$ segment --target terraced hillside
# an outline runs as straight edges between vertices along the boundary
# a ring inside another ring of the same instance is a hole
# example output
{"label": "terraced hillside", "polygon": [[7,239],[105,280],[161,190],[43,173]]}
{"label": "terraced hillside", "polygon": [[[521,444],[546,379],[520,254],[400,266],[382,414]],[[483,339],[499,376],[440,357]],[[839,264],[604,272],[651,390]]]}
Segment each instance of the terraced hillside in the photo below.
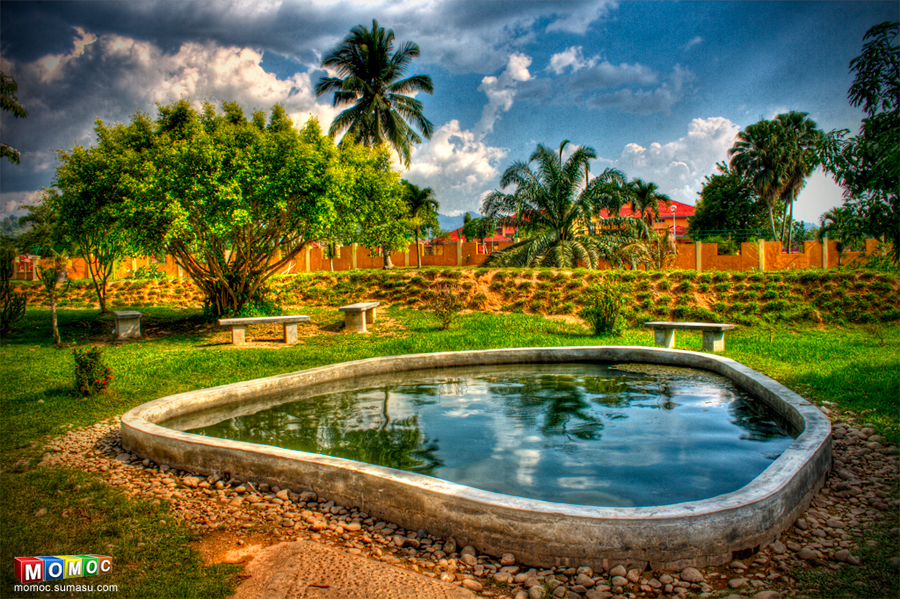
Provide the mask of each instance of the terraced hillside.
{"label": "terraced hillside", "polygon": [[[427,309],[438,287],[448,285],[458,292],[470,311],[521,312],[577,316],[595,286],[616,285],[624,301],[624,315],[630,323],[664,319],[729,321],[749,324],[759,321],[853,322],[858,323],[900,321],[900,277],[882,272],[853,270],[766,272],[722,272],[668,271],[663,272],[526,269],[466,269],[462,268],[384,271],[374,270],[277,276],[270,280],[268,298],[285,306],[337,306],[363,300],[378,300]],[[187,279],[120,280],[110,284],[109,304],[114,308],[156,305],[200,307],[203,299],[197,288]],[[74,281],[59,307],[96,307],[94,292],[89,281]],[[38,283],[19,282],[17,288],[29,295],[29,305],[46,305],[47,299]]]}

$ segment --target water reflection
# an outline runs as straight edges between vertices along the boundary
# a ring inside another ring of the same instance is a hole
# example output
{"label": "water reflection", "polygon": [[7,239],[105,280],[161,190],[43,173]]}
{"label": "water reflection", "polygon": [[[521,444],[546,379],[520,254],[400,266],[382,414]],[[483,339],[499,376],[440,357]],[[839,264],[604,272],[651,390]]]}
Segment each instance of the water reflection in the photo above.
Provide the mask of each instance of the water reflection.
{"label": "water reflection", "polygon": [[343,382],[340,390],[292,401],[272,397],[269,408],[236,416],[190,432],[330,455],[421,473],[496,492],[560,502],[607,506],[660,505],[706,498],[736,490],[754,478],[793,441],[783,423],[776,422],[761,403],[752,401],[723,377],[682,368],[650,373],[629,371],[596,364],[556,364],[450,369],[399,374],[375,387],[361,388],[365,381]]}

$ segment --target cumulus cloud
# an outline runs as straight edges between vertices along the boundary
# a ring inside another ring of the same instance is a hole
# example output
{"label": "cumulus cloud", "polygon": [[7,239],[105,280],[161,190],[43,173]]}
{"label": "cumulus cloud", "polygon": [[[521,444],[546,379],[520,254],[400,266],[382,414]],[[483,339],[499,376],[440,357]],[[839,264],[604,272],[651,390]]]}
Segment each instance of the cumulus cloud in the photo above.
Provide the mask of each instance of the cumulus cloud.
{"label": "cumulus cloud", "polygon": [[[627,112],[642,114],[667,111],[682,98],[685,86],[693,77],[691,72],[676,65],[669,77],[657,86],[649,89],[625,87],[609,93],[599,93],[586,98],[586,104],[591,107],[600,109],[611,106],[616,106]],[[630,69],[610,70],[611,77],[626,75],[636,83],[643,83],[648,84],[654,82],[656,76],[640,65],[632,65]]]}
{"label": "cumulus cloud", "polygon": [[38,205],[42,196],[42,191],[32,191],[30,192],[6,192],[0,193],[0,219],[13,215],[22,216],[27,212],[25,206]]}
{"label": "cumulus cloud", "polygon": [[528,55],[515,53],[510,56],[506,68],[498,77],[490,76],[484,77],[478,90],[484,92],[488,99],[488,103],[484,106],[481,119],[475,128],[480,138],[482,138],[491,131],[501,112],[509,111],[517,92],[518,83],[530,80],[531,76],[528,70],[532,60]]}
{"label": "cumulus cloud", "polygon": [[629,178],[639,177],[656,183],[662,191],[675,200],[694,204],[706,176],[716,173],[716,163],[727,159],[727,152],[740,128],[725,117],[713,117],[708,119],[696,118],[691,121],[686,136],[664,144],[653,142],[646,148],[634,143],[627,144],[619,158],[611,162],[614,167],[624,171]]}
{"label": "cumulus cloud", "polygon": [[583,50],[581,46],[572,46],[562,52],[553,54],[546,69],[551,70],[557,75],[561,74],[569,66],[573,72],[585,68],[593,66],[595,59],[585,59],[583,55]]}
{"label": "cumulus cloud", "polygon": [[421,187],[430,187],[435,190],[437,198],[441,205],[440,213],[451,215],[480,210],[481,197],[497,185],[500,163],[507,153],[504,149],[486,145],[473,132],[461,129],[458,121],[452,120],[436,130],[431,139],[418,147],[413,153],[410,169],[404,174],[405,178]]}
{"label": "cumulus cloud", "polygon": [[246,114],[255,109],[267,110],[280,101],[298,126],[312,116],[318,117],[326,130],[338,110],[316,101],[311,77],[312,67],[283,79],[262,68],[263,53],[253,49],[194,42],[184,43],[172,54],[152,44],[113,34],[96,35],[79,29],[69,51],[45,56],[30,62],[17,64],[9,60],[3,60],[3,72],[12,73],[19,86],[18,100],[30,111],[27,119],[4,120],[3,140],[22,151],[21,165],[11,168],[3,167],[3,175],[17,179],[42,175],[45,181],[55,164],[49,149],[66,149],[75,144],[88,145],[94,140],[93,123],[97,118],[109,123],[124,122],[137,110],[155,114],[155,104],[187,98],[197,103],[207,100],[217,104],[234,100],[244,107]]}

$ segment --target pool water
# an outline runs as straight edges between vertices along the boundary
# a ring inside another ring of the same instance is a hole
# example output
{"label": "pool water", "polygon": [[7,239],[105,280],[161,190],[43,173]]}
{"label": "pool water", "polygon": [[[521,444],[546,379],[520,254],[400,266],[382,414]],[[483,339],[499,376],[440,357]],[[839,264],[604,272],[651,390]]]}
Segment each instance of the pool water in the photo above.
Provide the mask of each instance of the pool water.
{"label": "pool water", "polygon": [[515,364],[394,373],[372,385],[370,379],[356,379],[335,391],[293,399],[290,395],[270,397],[251,414],[237,416],[187,432],[328,455],[415,472],[488,491],[546,501],[595,506],[657,506],[699,500],[735,491],[754,479],[791,444],[798,433],[723,376],[693,369],[634,365],[572,364]]}

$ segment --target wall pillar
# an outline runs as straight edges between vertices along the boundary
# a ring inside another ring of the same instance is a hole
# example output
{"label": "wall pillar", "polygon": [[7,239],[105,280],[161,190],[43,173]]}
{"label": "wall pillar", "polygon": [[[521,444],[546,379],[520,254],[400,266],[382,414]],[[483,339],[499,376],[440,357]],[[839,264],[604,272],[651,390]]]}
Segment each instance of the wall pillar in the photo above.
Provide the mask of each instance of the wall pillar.
{"label": "wall pillar", "polygon": [[695,244],[695,253],[696,251],[695,260],[695,269],[698,273],[702,271],[702,243],[698,240]]}
{"label": "wall pillar", "polygon": [[758,239],[758,265],[760,272],[765,271],[765,239]]}
{"label": "wall pillar", "polygon": [[351,244],[351,270],[357,269],[357,249],[358,247],[356,243]]}
{"label": "wall pillar", "polygon": [[410,246],[408,245],[406,246],[406,250],[404,253],[404,265],[407,267],[411,266],[410,265]]}
{"label": "wall pillar", "polygon": [[307,273],[311,271],[311,248],[308,244],[305,248],[305,269]]}
{"label": "wall pillar", "polygon": [[822,268],[827,270],[828,266],[828,239],[826,234],[822,239]]}
{"label": "wall pillar", "polygon": [[462,240],[458,239],[456,244],[457,256],[456,265],[458,266],[462,266]]}

